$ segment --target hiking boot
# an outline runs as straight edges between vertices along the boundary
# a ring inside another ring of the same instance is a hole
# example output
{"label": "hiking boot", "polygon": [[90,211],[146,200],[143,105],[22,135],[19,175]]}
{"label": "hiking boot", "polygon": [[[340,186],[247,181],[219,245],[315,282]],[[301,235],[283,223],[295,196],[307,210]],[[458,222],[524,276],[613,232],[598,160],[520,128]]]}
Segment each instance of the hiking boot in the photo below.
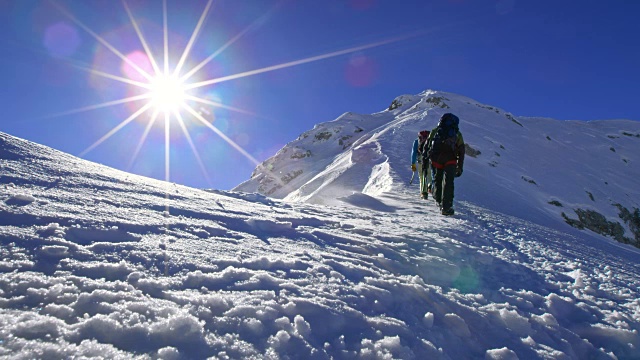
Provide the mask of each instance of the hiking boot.
{"label": "hiking boot", "polygon": [[449,208],[447,209],[442,209],[441,214],[444,215],[448,216],[450,215],[454,215],[454,210],[453,208]]}

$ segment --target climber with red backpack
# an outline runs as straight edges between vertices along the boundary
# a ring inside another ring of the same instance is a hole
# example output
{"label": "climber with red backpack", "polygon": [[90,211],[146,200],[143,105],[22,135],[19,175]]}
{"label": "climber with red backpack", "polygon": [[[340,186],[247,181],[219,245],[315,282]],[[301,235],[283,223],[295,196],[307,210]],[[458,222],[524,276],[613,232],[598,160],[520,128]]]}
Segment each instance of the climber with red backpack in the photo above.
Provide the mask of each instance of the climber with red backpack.
{"label": "climber with red backpack", "polygon": [[453,205],[454,191],[454,178],[461,176],[463,168],[465,151],[465,144],[461,133],[459,130],[459,119],[456,115],[449,113],[445,113],[440,119],[437,127],[431,131],[426,144],[427,150],[426,152],[432,168],[433,174],[432,194],[443,215],[454,215]]}
{"label": "climber with red backpack", "polygon": [[420,179],[420,190],[421,198],[428,199],[429,185],[431,182],[431,176],[430,165],[423,151],[426,150],[425,146],[430,132],[427,130],[423,130],[418,133],[418,138],[414,140],[411,155],[411,168],[414,173],[417,171]]}

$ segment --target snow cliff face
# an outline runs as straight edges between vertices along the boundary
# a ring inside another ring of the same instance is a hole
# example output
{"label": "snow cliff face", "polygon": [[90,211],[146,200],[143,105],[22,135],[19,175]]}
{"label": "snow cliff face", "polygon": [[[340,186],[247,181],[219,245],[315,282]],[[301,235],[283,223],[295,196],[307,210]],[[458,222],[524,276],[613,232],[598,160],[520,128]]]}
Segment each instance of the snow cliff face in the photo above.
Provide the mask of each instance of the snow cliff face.
{"label": "snow cliff face", "polygon": [[368,115],[347,113],[332,121],[319,124],[287,145],[274,156],[258,166],[250,179],[233,190],[258,193],[274,198],[330,205],[338,204],[346,197],[355,194],[377,195],[394,192],[408,184],[411,173],[409,169],[411,145],[420,130],[434,128],[442,114],[451,112],[461,117],[460,129],[468,146],[463,176],[456,181],[456,201],[466,201],[497,211],[520,217],[547,226],[564,227],[568,225],[597,232],[623,242],[640,246],[640,197],[638,155],[640,151],[640,122],[624,120],[585,121],[563,121],[545,118],[519,117],[497,107],[486,105],[456,94],[429,90],[417,95],[403,95],[393,100],[386,110]]}

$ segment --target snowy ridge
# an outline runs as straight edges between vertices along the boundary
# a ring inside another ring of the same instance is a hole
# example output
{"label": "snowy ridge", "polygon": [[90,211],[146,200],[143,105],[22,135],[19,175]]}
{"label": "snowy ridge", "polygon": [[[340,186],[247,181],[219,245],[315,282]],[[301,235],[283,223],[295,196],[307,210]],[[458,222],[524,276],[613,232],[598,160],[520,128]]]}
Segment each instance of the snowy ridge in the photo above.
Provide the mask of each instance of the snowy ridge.
{"label": "snowy ridge", "polygon": [[[128,174],[0,133],[0,358],[219,359],[631,359],[640,357],[640,250],[572,227],[552,228],[490,209],[512,202],[512,193],[519,193],[533,204],[525,209],[542,218],[555,219],[543,201],[556,173],[527,174],[538,186],[518,178],[529,168],[524,165],[483,183],[482,172],[516,167],[511,150],[525,135],[524,129],[513,139],[504,140],[502,126],[520,126],[503,116],[495,127],[487,116],[483,135],[464,134],[468,143],[482,152],[477,158],[469,158],[459,185],[455,217],[441,217],[433,203],[416,198],[416,188],[408,186],[408,144],[426,112],[434,118],[443,104],[467,103],[468,99],[449,95],[444,101],[408,97],[410,103],[372,116],[346,115],[341,120],[317,126],[318,133],[340,129],[341,134],[355,134],[346,150],[333,135],[308,150],[323,155],[325,164],[318,173],[309,171],[289,181],[289,187],[308,175],[307,186],[296,193],[308,200],[327,199],[338,185],[349,190],[333,205],[285,201],[252,192],[205,191]],[[583,135],[606,133],[615,149],[594,160],[624,157],[634,162],[634,124],[622,122],[588,124]],[[609,181],[610,189],[623,189],[629,195],[627,204],[637,201],[636,190],[619,171],[620,181]],[[493,183],[512,184],[512,192],[485,194]],[[552,146],[568,146],[550,131],[539,135]],[[517,119],[524,126],[545,128],[545,120]],[[581,199],[582,189],[576,192],[579,205],[603,202],[593,189],[594,201]],[[315,130],[298,140],[298,145],[314,145]],[[501,156],[481,157],[492,150],[501,151]],[[594,176],[583,172],[581,186]],[[463,119],[463,130],[477,123]],[[569,130],[583,125],[566,123]],[[466,191],[482,185],[488,189]],[[496,160],[496,168],[485,163]]]}
{"label": "snowy ridge", "polygon": [[[440,116],[446,112],[453,112],[461,118],[460,128],[468,145],[464,176],[457,182],[456,201],[465,201],[558,229],[565,229],[570,225],[596,230],[603,227],[615,229],[602,234],[640,247],[640,188],[636,185],[640,174],[637,157],[640,152],[640,122],[624,120],[593,121],[589,122],[517,117],[501,109],[455,94],[429,90],[417,95],[404,95],[394,99],[388,109],[372,115],[349,114],[327,123],[320,124],[283,148],[277,155],[258,166],[251,179],[233,190],[262,193],[271,197],[322,204],[338,205],[343,197],[358,193],[374,196],[403,189],[409,181],[410,149],[418,131],[435,127]],[[592,219],[601,216],[600,223],[594,223]],[[355,123],[358,134],[352,134]],[[318,144],[319,137],[323,142],[321,148]],[[342,141],[348,137],[353,141]]]}

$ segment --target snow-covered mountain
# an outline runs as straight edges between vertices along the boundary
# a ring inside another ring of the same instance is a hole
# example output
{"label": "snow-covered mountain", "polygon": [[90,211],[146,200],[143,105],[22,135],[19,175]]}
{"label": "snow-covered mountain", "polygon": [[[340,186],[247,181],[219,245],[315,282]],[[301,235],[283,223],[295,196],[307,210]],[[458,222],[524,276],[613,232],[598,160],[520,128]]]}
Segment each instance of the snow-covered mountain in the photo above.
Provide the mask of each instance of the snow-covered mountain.
{"label": "snow-covered mountain", "polygon": [[[251,192],[204,191],[121,172],[0,132],[0,358],[9,359],[634,359],[640,358],[640,249],[567,225],[558,214],[577,220],[576,208],[607,214],[607,221],[619,221],[607,200],[629,209],[637,208],[638,196],[630,176],[637,173],[638,125],[627,121],[580,123],[518,118],[452,94],[428,93],[397,98],[390,110],[368,116],[348,114],[305,134],[266,163],[281,184],[261,173],[241,186]],[[419,199],[415,185],[409,186],[409,144],[418,129],[432,126],[440,112],[458,112],[470,150],[463,175],[456,184],[456,217],[442,217],[432,202]]]}
{"label": "snow-covered mountain", "polygon": [[353,193],[361,193],[374,196],[398,191],[406,187],[410,177],[410,153],[412,143],[421,129],[433,129],[444,112],[452,112],[461,118],[460,128],[467,144],[467,154],[463,176],[456,181],[456,200],[467,202],[543,225],[563,229],[569,225],[592,230],[622,242],[640,246],[640,122],[627,120],[579,121],[562,121],[544,118],[525,118],[456,94],[429,90],[417,95],[404,95],[394,99],[387,109],[371,115],[347,113],[333,121],[322,123],[303,134],[257,168],[250,179],[233,190],[255,192],[276,198],[320,204],[338,204]]}

